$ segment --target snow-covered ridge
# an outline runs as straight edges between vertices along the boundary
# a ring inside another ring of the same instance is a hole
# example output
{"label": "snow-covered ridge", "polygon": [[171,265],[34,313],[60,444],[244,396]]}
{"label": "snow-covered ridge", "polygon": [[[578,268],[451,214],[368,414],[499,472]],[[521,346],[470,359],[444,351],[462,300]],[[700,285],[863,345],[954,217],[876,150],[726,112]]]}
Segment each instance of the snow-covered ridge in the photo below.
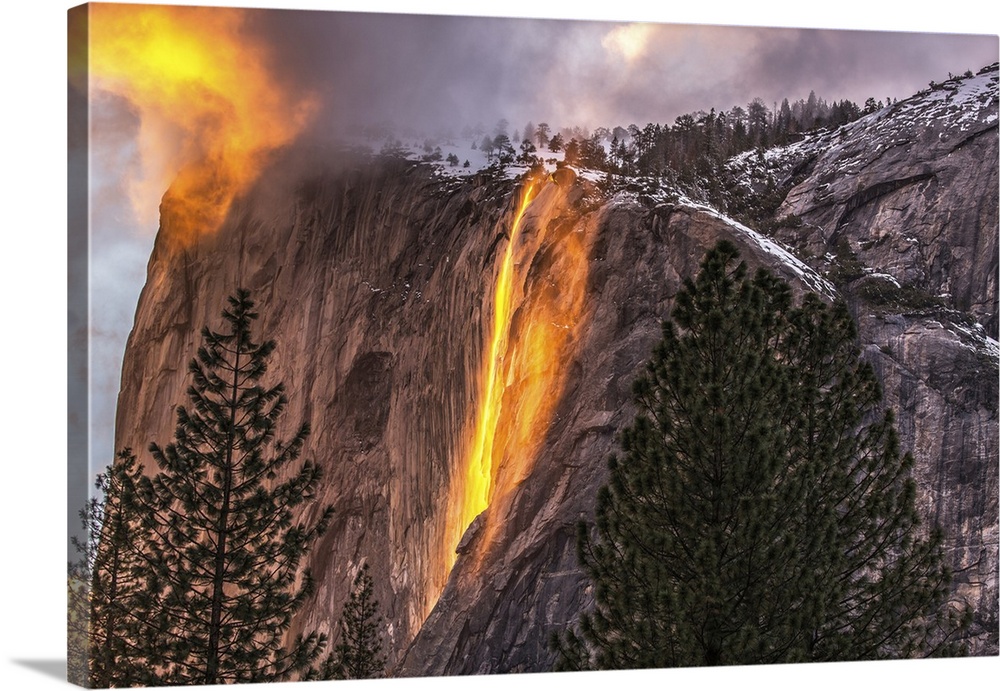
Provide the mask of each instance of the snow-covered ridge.
{"label": "snow-covered ridge", "polygon": [[763,151],[747,151],[733,157],[726,165],[742,185],[749,186],[753,180],[760,180],[770,171],[787,172],[799,162],[822,153],[826,159],[838,159],[839,172],[849,174],[856,171],[866,162],[874,159],[893,147],[910,147],[915,139],[931,131],[943,132],[942,141],[947,138],[956,139],[956,134],[970,134],[997,126],[1000,83],[998,64],[994,63],[971,77],[955,77],[844,125],[836,130],[807,133],[801,141]]}
{"label": "snow-covered ridge", "polygon": [[718,219],[722,221],[749,239],[765,252],[777,259],[801,280],[811,290],[832,300],[837,298],[839,294],[835,286],[798,258],[790,251],[774,240],[750,228],[727,216],[710,206],[692,200],[682,195],[678,202],[678,206],[694,210]]}
{"label": "snow-covered ridge", "polygon": [[1000,362],[1000,342],[987,335],[982,325],[978,323],[969,326],[960,322],[950,321],[944,328],[946,328],[962,340],[969,339],[973,341],[973,349],[983,352],[995,362]]}
{"label": "snow-covered ridge", "polygon": [[839,155],[842,172],[851,172],[863,163],[875,159],[893,147],[909,147],[917,139],[937,131],[939,141],[959,143],[959,135],[967,135],[997,126],[999,69],[995,63],[991,68],[971,77],[952,78],[947,81],[844,126],[836,138],[850,142],[850,151],[834,139],[829,155]]}
{"label": "snow-covered ridge", "polygon": [[992,124],[997,122],[998,80],[998,64],[994,64],[973,77],[953,77],[946,81],[870,116],[880,121],[890,114],[905,122],[915,120],[940,120],[944,125],[965,131],[978,124]]}
{"label": "snow-covered ridge", "polygon": [[[994,64],[969,77],[953,77],[928,89],[831,131],[823,130],[806,133],[800,141],[762,151],[750,150],[734,156],[726,164],[737,185],[748,189],[764,180],[770,172],[779,186],[798,163],[816,155],[838,158],[837,172],[849,174],[857,171],[866,162],[897,146],[908,147],[914,140],[933,126],[934,131],[967,132],[997,126],[998,65]],[[446,137],[435,140],[432,147],[422,135],[413,134],[405,141],[397,139],[393,145],[368,139],[352,142],[374,154],[384,144],[382,151],[431,166],[440,178],[457,180],[476,174],[490,167],[490,158],[480,149],[460,138]],[[549,174],[564,163],[565,151],[538,150],[536,154]],[[515,162],[503,168],[504,176],[511,179],[528,172],[528,166]],[[580,170],[580,176],[595,182],[606,175],[600,171]]]}

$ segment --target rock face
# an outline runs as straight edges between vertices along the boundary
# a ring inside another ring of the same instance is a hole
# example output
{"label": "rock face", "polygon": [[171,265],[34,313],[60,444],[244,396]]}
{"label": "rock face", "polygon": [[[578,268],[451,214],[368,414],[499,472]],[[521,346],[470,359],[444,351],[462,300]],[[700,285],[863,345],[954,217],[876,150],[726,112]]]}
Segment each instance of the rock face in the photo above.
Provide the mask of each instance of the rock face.
{"label": "rock face", "polygon": [[[799,248],[819,267],[829,266],[856,313],[866,354],[882,378],[886,404],[901,413],[897,422],[906,448],[915,454],[924,510],[929,519],[954,531],[951,552],[960,588],[982,614],[974,629],[983,650],[997,650],[997,432],[998,226],[998,71],[996,63],[970,78],[955,78],[859,120],[813,144],[811,153],[797,163],[802,180],[790,190],[776,215],[797,215],[803,224],[779,230],[778,236]],[[982,492],[968,491],[975,484]]]}
{"label": "rock face", "polygon": [[[531,402],[516,401],[518,348],[544,301],[583,300],[571,323],[550,322],[564,333],[550,361],[562,373],[530,452],[497,440],[489,505],[464,533],[450,572],[441,558],[450,548],[447,525],[473,433],[493,319],[496,277],[510,236],[518,195],[510,183],[475,177],[448,182],[424,166],[383,160],[345,161],[325,170],[278,163],[232,211],[220,231],[187,248],[172,245],[167,207],[125,355],[117,425],[117,447],[144,450],[150,442],[169,443],[174,425],[172,406],[184,402],[187,363],[194,355],[202,325],[216,326],[226,296],[245,286],[258,302],[261,333],[278,342],[268,375],[288,390],[287,433],[307,418],[314,428],[305,452],[326,469],[317,504],[333,503],[336,520],[308,558],[318,590],[293,627],[332,633],[355,573],[367,561],[386,623],[390,667],[399,675],[541,671],[550,668],[549,634],[570,624],[593,599],[575,559],[575,523],[590,516],[617,433],[631,418],[630,384],[650,352],[683,278],[694,274],[705,251],[722,238],[733,239],[751,265],[768,267],[788,280],[797,294],[810,289],[836,299],[838,288],[778,244],[702,205],[619,196],[601,200],[583,177],[542,183],[524,214],[514,266],[503,406],[507,416]],[[853,172],[841,170],[834,152],[811,159],[780,213],[804,219],[790,245],[821,249],[843,237],[864,270],[845,293],[859,321],[862,347],[883,381],[887,404],[895,408],[903,446],[917,457],[920,501],[928,516],[951,532],[948,545],[962,593],[978,606],[973,652],[997,652],[997,377],[996,312],[997,235],[996,102],[994,82],[991,113],[926,133],[915,120],[909,143],[893,146]],[[943,298],[922,310],[905,309],[858,289],[877,272]],[[587,272],[570,297],[563,254],[572,242],[584,247]],[[886,126],[911,111],[899,107],[846,129],[844,150],[868,127]],[[850,155],[872,157],[870,146]]]}
{"label": "rock face", "polygon": [[973,605],[978,615],[970,632],[973,638],[970,647],[974,652],[997,654],[997,618],[998,530],[997,415],[998,391],[996,342],[971,338],[961,325],[929,316],[863,313],[858,318],[866,359],[873,364],[882,381],[885,404],[898,412],[897,425],[904,449],[911,451],[916,459],[915,474],[920,492],[918,501],[926,522],[942,526],[949,534],[947,549],[953,565],[958,592]]}
{"label": "rock face", "polygon": [[906,289],[911,300],[918,298],[966,313],[982,325],[990,336],[997,339],[998,216],[997,195],[998,182],[997,65],[971,78],[950,80],[847,125],[815,142],[808,157],[796,164],[804,179],[789,192],[777,215],[795,214],[803,225],[780,233],[781,238],[817,257],[847,254],[891,290]]}
{"label": "rock face", "polygon": [[227,225],[192,247],[173,249],[169,236],[169,216],[164,219],[127,349],[117,424],[117,445],[142,451],[150,442],[169,443],[175,423],[171,406],[185,402],[186,365],[195,353],[202,325],[217,326],[225,298],[241,286],[251,290],[261,316],[256,325],[278,344],[267,373],[271,382],[283,381],[290,396],[285,418],[289,435],[302,420],[310,420],[313,431],[303,455],[319,461],[325,470],[316,505],[334,504],[334,523],[311,553],[310,565],[318,586],[316,596],[294,627],[332,633],[355,574],[366,561],[377,578],[376,592],[389,628],[387,643],[393,658],[410,641],[433,602],[438,555],[451,461],[467,424],[483,336],[482,309],[490,258],[505,200],[484,197],[487,188],[470,186],[461,193],[444,194],[425,171],[391,163],[310,175],[306,181],[258,189],[248,202],[232,210]]}

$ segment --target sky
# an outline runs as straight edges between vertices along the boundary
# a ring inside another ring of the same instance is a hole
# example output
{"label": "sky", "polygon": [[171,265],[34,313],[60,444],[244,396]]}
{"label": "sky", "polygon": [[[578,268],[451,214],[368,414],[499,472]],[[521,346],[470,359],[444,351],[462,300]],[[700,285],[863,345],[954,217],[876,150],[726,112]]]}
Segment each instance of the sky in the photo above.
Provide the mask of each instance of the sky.
{"label": "sky", "polygon": [[490,127],[500,116],[519,126],[528,120],[589,127],[669,122],[682,113],[744,105],[758,95],[766,103],[807,97],[811,89],[828,100],[904,97],[927,85],[928,80],[977,69],[997,59],[996,36],[665,24],[358,13],[357,12],[258,11],[247,13],[243,22],[231,26],[263,59],[290,98],[315,97],[320,104],[312,119],[315,134],[351,123],[393,119],[424,128],[454,127],[481,122]]}
{"label": "sky", "polygon": [[[572,35],[557,36],[548,21],[537,25],[510,42],[481,25],[474,31],[453,21],[427,29],[425,20],[413,20],[418,28],[391,35],[340,35],[341,44],[331,45],[316,28],[310,40],[300,36],[274,58],[285,80],[300,90],[313,89],[331,123],[343,119],[353,103],[364,104],[371,116],[402,111],[430,118],[443,112],[490,122],[503,115],[519,128],[524,120],[605,120],[624,107],[630,121],[669,121],[679,112],[745,103],[751,96],[805,98],[810,88],[826,99],[902,96],[952,72],[978,69],[977,57],[955,53],[954,41],[932,43],[922,36],[885,37],[873,42],[858,34],[833,38],[812,32],[736,38],[725,29],[699,28],[680,40],[672,28],[657,28],[630,41],[606,36],[614,27],[575,23]],[[38,0],[21,5],[0,27],[6,106],[0,110],[5,132],[4,270],[0,272],[6,320],[2,354],[9,394],[5,418],[7,436],[4,550],[18,567],[4,569],[3,590],[8,621],[0,666],[5,683],[21,689],[62,688],[66,504],[66,431],[60,423],[66,404],[66,244],[65,145],[66,11],[73,2]],[[870,0],[842,0],[836,3],[752,3],[724,0],[707,3],[594,3],[512,0],[494,6],[447,0],[421,0],[420,9],[429,13],[776,26],[818,26],[832,28],[990,34],[1000,33],[997,8],[988,0],[904,4],[905,11],[886,9]],[[105,200],[106,216],[93,219],[92,233],[109,239],[93,259],[90,287],[104,325],[94,339],[95,394],[114,397],[121,348],[128,331],[157,224],[122,198]],[[674,683],[709,688],[733,685],[842,690],[851,684],[889,682],[912,689],[939,688],[957,678],[995,678],[1000,658],[981,660],[822,666],[822,672],[795,666],[695,672],[633,673],[628,683]],[[121,103],[102,114],[117,124],[104,130],[119,146],[103,152],[105,171],[137,166],[136,119],[128,125]],[[317,0],[248,2],[252,6],[403,12],[414,6],[397,0]],[[254,29],[258,37],[278,39],[303,21],[294,17]],[[354,58],[331,64],[349,46],[378,49],[367,66]],[[91,192],[121,197],[123,185],[95,178]],[[558,686],[550,676],[536,676],[518,681],[535,688]],[[466,679],[429,681],[423,688],[459,687]],[[492,79],[501,65],[518,66],[499,81]],[[501,677],[476,681],[485,688],[506,683]],[[393,91],[362,88],[367,82],[395,87]],[[653,61],[650,46],[665,46],[665,52]],[[323,74],[337,75],[338,92]],[[767,86],[787,85],[773,96]],[[322,134],[324,119],[309,130]],[[585,44],[579,55],[568,48]]]}
{"label": "sky", "polygon": [[744,105],[757,95],[770,104],[784,97],[805,99],[811,89],[829,100],[904,97],[925,86],[929,80],[980,68],[997,58],[997,38],[869,31],[836,31],[580,21],[341,14],[274,13],[258,15],[250,28],[278,48],[277,69],[303,88],[316,90],[324,106],[316,121],[319,127],[339,118],[387,119],[400,116],[425,127],[495,122],[500,116],[519,126],[529,120],[588,127],[669,122],[682,113]]}

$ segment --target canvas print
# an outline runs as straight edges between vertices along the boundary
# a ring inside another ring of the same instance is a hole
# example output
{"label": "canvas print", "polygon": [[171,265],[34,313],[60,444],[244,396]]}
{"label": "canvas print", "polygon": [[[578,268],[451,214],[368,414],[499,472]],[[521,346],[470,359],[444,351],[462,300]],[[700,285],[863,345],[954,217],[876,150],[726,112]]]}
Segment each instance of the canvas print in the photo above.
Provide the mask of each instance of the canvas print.
{"label": "canvas print", "polygon": [[844,661],[998,654],[998,36],[873,32],[93,3],[69,10],[70,324],[68,674],[80,686],[117,687]]}

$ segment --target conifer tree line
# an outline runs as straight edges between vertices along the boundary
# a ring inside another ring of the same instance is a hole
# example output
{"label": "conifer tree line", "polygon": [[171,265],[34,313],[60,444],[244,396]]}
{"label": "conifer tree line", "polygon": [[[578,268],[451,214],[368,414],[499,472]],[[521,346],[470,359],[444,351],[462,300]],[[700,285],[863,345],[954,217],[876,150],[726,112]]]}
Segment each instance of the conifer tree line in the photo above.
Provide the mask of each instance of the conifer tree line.
{"label": "conifer tree line", "polygon": [[[460,136],[487,156],[488,170],[500,175],[514,162],[539,173],[546,161],[604,172],[603,186],[610,191],[629,186],[636,178],[665,182],[696,199],[703,200],[755,227],[767,226],[781,199],[774,181],[768,178],[768,189],[749,194],[736,184],[735,173],[726,165],[735,155],[756,150],[761,157],[766,149],[800,141],[809,132],[835,129],[896,101],[868,98],[862,107],[847,99],[828,102],[811,91],[808,98],[791,102],[786,98],[769,106],[760,97],[726,110],[701,110],[677,116],[672,124],[649,122],[644,127],[636,124],[598,127],[592,131],[575,125],[557,130],[545,122],[530,122],[510,133],[510,122],[501,118],[490,131],[481,124],[463,128]],[[436,139],[424,141],[425,161],[440,160],[441,154],[432,147]],[[384,125],[362,128],[373,139],[387,136]],[[446,132],[441,138],[454,144],[455,136]],[[400,141],[389,138],[398,148]],[[395,151],[391,146],[382,153]],[[457,157],[449,163],[458,165]]]}
{"label": "conifer tree line", "polygon": [[859,359],[854,322],[843,302],[828,306],[810,292],[795,306],[788,285],[763,269],[751,276],[734,245],[723,240],[706,255],[696,278],[686,280],[648,365],[633,385],[637,417],[620,435],[621,452],[608,459],[609,482],[598,492],[594,520],[579,524],[578,558],[593,586],[594,606],[551,641],[558,670],[606,669],[856,660],[963,654],[961,639],[971,620],[972,611],[952,594],[939,526],[922,526],[915,506],[914,457],[900,451],[892,411],[880,408],[881,392],[872,368]]}
{"label": "conifer tree line", "polygon": [[80,512],[87,538],[74,542],[82,557],[69,568],[69,679],[98,688],[159,685],[263,682],[383,674],[386,660],[381,654],[381,622],[366,566],[361,572],[337,628],[344,641],[330,651],[328,637],[313,630],[285,641],[293,617],[315,590],[313,580],[300,563],[329,524],[334,507],[312,507],[322,470],[313,460],[298,462],[311,427],[304,421],[288,440],[275,436],[288,401],[282,384],[264,385],[274,340],[256,341],[251,327],[258,316],[248,292],[241,290],[228,299],[220,332],[204,327],[201,344],[189,366],[188,406],[177,406],[174,440],[164,447],[152,442],[148,448],[157,472],[147,475],[131,450],[121,450],[115,463],[96,479],[97,496]]}
{"label": "conifer tree line", "polygon": [[[682,181],[716,172],[723,162],[739,153],[792,143],[809,131],[836,128],[889,105],[891,100],[881,101],[870,97],[862,107],[848,99],[829,102],[810,91],[808,98],[790,101],[786,98],[769,106],[759,97],[744,106],[734,106],[728,110],[701,110],[677,116],[672,124],[650,122],[643,126],[635,124],[596,128],[592,132],[577,126],[554,130],[547,122],[529,123],[510,134],[508,121],[502,118],[490,132],[482,125],[462,128],[461,137],[486,153],[489,163],[505,155],[507,164],[516,161],[530,165],[545,158],[547,152],[563,152],[565,163],[619,175],[673,177]],[[384,129],[372,128],[369,135],[385,137]]]}
{"label": "conifer tree line", "polygon": [[[723,163],[737,154],[788,144],[800,140],[807,132],[824,129],[832,130],[891,104],[893,99],[877,100],[872,96],[861,106],[848,99],[828,102],[811,91],[807,98],[790,101],[786,98],[769,106],[762,98],[754,98],[744,106],[736,105],[727,110],[699,110],[676,117],[673,124],[650,122],[643,126],[636,124],[597,127],[592,131],[575,125],[556,129],[547,122],[528,122],[521,128],[511,129],[509,121],[501,118],[491,129],[479,123],[461,128],[460,138],[468,142],[471,148],[484,153],[490,166],[501,170],[515,162],[528,166],[540,166],[550,153],[562,153],[565,163],[615,175],[666,178],[686,188],[698,179],[713,175],[724,175]],[[392,127],[384,123],[371,123],[360,128],[362,134],[371,140],[387,142],[382,153],[397,151],[403,145],[394,135]],[[424,161],[442,160],[438,141],[454,142],[457,138],[451,131],[423,141]],[[725,200],[712,198],[713,203]],[[457,158],[450,165],[458,165]]]}
{"label": "conifer tree line", "polygon": [[745,151],[768,148],[797,141],[806,132],[819,129],[835,129],[883,106],[872,98],[864,110],[848,99],[828,104],[811,92],[808,99],[791,103],[785,98],[778,107],[769,108],[761,98],[755,98],[745,107],[735,106],[727,111],[698,111],[678,116],[672,125],[651,122],[641,127],[635,124],[610,130],[599,128],[588,137],[584,133],[571,131],[563,135],[567,162],[622,175],[655,176],[673,175],[682,180],[715,172],[725,160]]}

